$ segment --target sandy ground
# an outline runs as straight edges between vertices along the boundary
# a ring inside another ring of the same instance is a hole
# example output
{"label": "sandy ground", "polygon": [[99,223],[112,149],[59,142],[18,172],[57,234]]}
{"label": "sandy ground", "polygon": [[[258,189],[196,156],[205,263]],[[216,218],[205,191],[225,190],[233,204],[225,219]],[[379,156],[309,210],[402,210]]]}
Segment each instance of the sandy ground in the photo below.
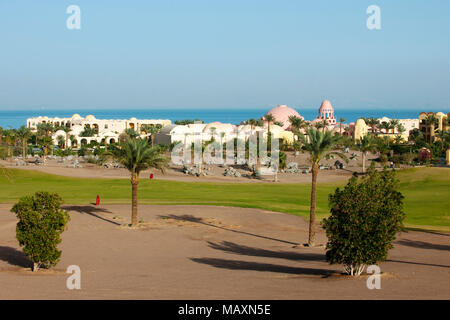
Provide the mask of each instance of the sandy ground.
{"label": "sandy ground", "polygon": [[[9,212],[11,205],[1,204],[0,212],[0,299],[450,299],[450,239],[448,235],[416,232],[402,233],[397,240],[388,260],[380,265],[382,273],[381,290],[369,290],[366,286],[367,274],[356,279],[340,275],[341,266],[328,264],[325,260],[324,247],[306,248],[299,245],[307,240],[307,225],[303,219],[295,216],[252,209],[199,206],[140,206],[140,216],[145,222],[142,228],[134,230],[121,226],[129,221],[130,209],[129,205],[111,205],[99,207],[85,206],[67,206],[72,217],[68,229],[63,235],[63,241],[60,246],[63,252],[61,261],[53,270],[34,273],[28,271],[29,262],[20,249],[15,238],[15,216]],[[81,269],[81,290],[67,290],[65,269],[70,265],[78,265]],[[318,236],[318,243],[325,243],[325,234],[320,230]]]}
{"label": "sandy ground", "polygon": [[[93,164],[87,163],[80,161],[82,168],[68,168],[63,164],[51,159],[47,159],[44,165],[33,165],[17,167],[14,161],[0,161],[1,165],[11,168],[17,168],[27,170],[34,170],[46,173],[72,177],[89,178],[129,178],[129,172],[125,169],[106,168]],[[209,166],[208,176],[197,177],[185,174],[181,171],[181,167],[173,165],[163,174],[158,171],[150,170],[143,171],[139,177],[149,179],[149,174],[153,171],[155,179],[192,182],[192,181],[203,182],[226,182],[255,183],[274,182],[274,176],[264,176],[260,178],[250,177],[251,172],[243,169],[238,166],[233,166],[244,175],[240,178],[223,176],[224,168],[216,165]],[[318,182],[333,182],[348,179],[355,172],[362,172],[361,160],[360,156],[355,159],[350,161],[346,168],[342,170],[321,170],[318,178]],[[311,174],[293,173],[278,173],[278,181],[281,183],[302,183],[311,181]],[[307,154],[301,154],[295,157],[293,152],[288,152],[287,162],[297,162],[300,168],[305,168],[309,167]],[[333,165],[337,159],[322,160],[320,164],[329,165]],[[378,157],[374,155],[370,155],[367,159],[372,159]],[[370,162],[366,161],[366,166],[369,166]]]}

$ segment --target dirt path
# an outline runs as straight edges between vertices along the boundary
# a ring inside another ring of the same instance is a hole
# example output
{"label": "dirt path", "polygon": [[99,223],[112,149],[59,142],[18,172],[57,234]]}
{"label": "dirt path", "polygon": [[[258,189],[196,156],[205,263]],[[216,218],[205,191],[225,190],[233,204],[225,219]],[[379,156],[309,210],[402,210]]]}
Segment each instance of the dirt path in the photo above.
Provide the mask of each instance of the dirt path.
{"label": "dirt path", "polygon": [[[0,208],[0,299],[364,299],[450,299],[450,239],[448,235],[414,232],[403,233],[396,242],[387,262],[380,264],[383,273],[381,290],[369,290],[366,286],[366,275],[353,280],[339,275],[342,269],[337,265],[330,265],[325,261],[324,248],[305,248],[297,246],[307,240],[307,225],[303,219],[295,216],[252,209],[199,206],[140,206],[140,217],[145,220],[145,227],[138,230],[131,230],[120,226],[129,221],[130,209],[128,205],[110,205],[97,208],[90,206],[68,206],[71,216],[69,228],[63,235],[63,241],[60,247],[63,251],[62,259],[53,271],[33,274],[25,268],[30,264],[19,248],[15,235],[15,218],[9,211],[11,205],[2,204]],[[82,273],[82,290],[68,290],[66,286],[66,268],[70,265],[79,265]],[[325,235],[319,228],[318,242],[325,243]]]}

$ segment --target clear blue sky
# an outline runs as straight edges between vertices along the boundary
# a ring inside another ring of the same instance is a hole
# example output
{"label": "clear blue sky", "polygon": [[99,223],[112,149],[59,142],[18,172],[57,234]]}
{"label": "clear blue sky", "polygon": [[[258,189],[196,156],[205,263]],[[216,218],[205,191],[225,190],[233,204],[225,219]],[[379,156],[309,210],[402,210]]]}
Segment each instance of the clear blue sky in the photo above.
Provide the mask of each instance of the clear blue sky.
{"label": "clear blue sky", "polygon": [[[0,110],[23,109],[102,108],[263,108],[284,103],[297,108],[317,108],[323,99],[330,99],[335,107],[346,108],[392,108],[446,110],[450,109],[450,1],[446,0],[338,0],[321,1],[281,0],[121,0],[50,0],[29,1],[0,0]],[[381,7],[382,31],[369,31],[366,27],[366,9],[371,3]],[[80,5],[82,29],[78,31],[66,29],[66,8],[72,4]]]}

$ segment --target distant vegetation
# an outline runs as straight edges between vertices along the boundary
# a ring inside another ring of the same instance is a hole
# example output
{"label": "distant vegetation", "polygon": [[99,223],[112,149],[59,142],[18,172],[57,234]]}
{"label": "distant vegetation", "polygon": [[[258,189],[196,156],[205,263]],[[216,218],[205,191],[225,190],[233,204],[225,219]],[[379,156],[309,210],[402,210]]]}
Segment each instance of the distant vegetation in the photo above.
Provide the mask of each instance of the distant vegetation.
{"label": "distant vegetation", "polygon": [[196,122],[203,123],[205,122],[202,120],[196,119],[192,120],[190,119],[186,119],[184,120],[176,120],[173,122],[177,125],[183,125],[192,124]]}

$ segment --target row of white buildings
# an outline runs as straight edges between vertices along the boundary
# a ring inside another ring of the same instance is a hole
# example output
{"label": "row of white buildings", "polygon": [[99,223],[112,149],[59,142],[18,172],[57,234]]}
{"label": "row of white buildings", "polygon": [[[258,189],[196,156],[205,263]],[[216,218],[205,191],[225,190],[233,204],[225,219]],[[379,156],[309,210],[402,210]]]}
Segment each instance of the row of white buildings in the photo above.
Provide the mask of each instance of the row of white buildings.
{"label": "row of white buildings", "polygon": [[[167,145],[176,142],[181,142],[188,145],[193,142],[196,136],[200,135],[203,141],[215,140],[224,143],[236,138],[238,133],[245,133],[247,136],[260,133],[264,134],[268,133],[268,123],[264,122],[262,127],[246,125],[235,125],[227,123],[214,122],[207,124],[198,123],[185,125],[173,125],[171,121],[166,119],[151,119],[143,120],[132,118],[126,120],[108,119],[97,119],[93,115],[89,115],[84,118],[75,113],[71,118],[56,118],[40,117],[27,119],[27,127],[33,130],[37,130],[37,125],[41,123],[49,123],[57,127],[66,127],[72,129],[68,134],[74,136],[73,142],[68,140],[69,147],[76,147],[93,142],[112,144],[119,141],[119,136],[127,129],[132,129],[142,136],[146,136],[142,129],[144,125],[154,126],[159,125],[163,128],[154,137],[154,143]],[[320,106],[318,117],[310,123],[326,122],[328,130],[337,133],[344,133],[343,129],[348,128],[346,133],[357,140],[368,133],[372,129],[361,119],[351,124],[342,124],[337,121],[331,103],[326,99]],[[265,115],[272,115],[279,125],[270,124],[270,131],[287,143],[292,144],[296,139],[290,127],[289,117],[293,116],[304,119],[297,111],[284,105],[280,105],[268,111]],[[403,139],[407,140],[409,131],[419,127],[419,119],[399,119],[405,130],[401,135]],[[66,137],[66,131],[59,130],[52,134],[53,142],[57,144],[58,136]],[[82,133],[87,128],[95,128],[97,133],[90,137],[82,137]],[[380,118],[379,122],[390,122],[389,118]],[[393,129],[392,134],[384,133],[393,137],[397,130]]]}
{"label": "row of white buildings", "polygon": [[[84,144],[88,144],[92,141],[96,141],[100,143],[105,141],[109,144],[117,142],[120,134],[124,132],[127,129],[132,129],[143,135],[142,128],[145,125],[153,126],[160,125],[163,127],[171,125],[171,121],[169,120],[154,119],[150,120],[139,120],[135,118],[131,118],[127,120],[109,119],[96,119],[93,115],[89,115],[84,118],[78,114],[74,114],[71,118],[61,118],[57,117],[53,118],[39,116],[39,117],[27,119],[27,127],[32,130],[36,130],[38,124],[49,123],[57,127],[66,127],[71,129],[68,135],[73,135],[75,138],[73,142],[69,140],[69,147],[77,147]],[[87,128],[91,128],[96,129],[98,133],[90,137],[81,137],[80,134]],[[57,143],[57,137],[60,136],[66,137],[66,132],[63,130],[58,130],[51,135],[55,144]]]}
{"label": "row of white buildings", "polygon": [[[133,129],[142,136],[149,136],[142,129],[144,125],[154,126],[159,125],[162,127],[159,133],[155,134],[154,141],[157,144],[163,144],[167,145],[176,142],[180,142],[189,144],[193,142],[196,136],[200,134],[203,141],[210,141],[213,137],[217,141],[221,141],[225,143],[232,139],[237,138],[237,133],[243,133],[247,135],[262,133],[266,134],[268,130],[266,123],[264,127],[245,125],[235,125],[216,122],[207,124],[199,123],[184,125],[173,125],[170,120],[143,120],[132,118],[127,120],[105,119],[96,119],[93,115],[89,115],[84,118],[75,113],[71,118],[59,118],[39,117],[27,119],[27,127],[35,131],[39,124],[49,123],[57,127],[66,127],[71,129],[68,134],[74,136],[74,140],[68,139],[68,147],[77,147],[90,143],[93,141],[110,144],[119,141],[119,136],[127,129]],[[292,132],[283,129],[282,127],[272,124],[270,127],[271,132],[290,143],[294,142],[294,136]],[[53,143],[57,144],[58,136],[66,137],[66,132],[60,129],[52,134]],[[90,137],[86,137],[80,136],[86,128],[91,128],[96,129],[97,133]]]}

